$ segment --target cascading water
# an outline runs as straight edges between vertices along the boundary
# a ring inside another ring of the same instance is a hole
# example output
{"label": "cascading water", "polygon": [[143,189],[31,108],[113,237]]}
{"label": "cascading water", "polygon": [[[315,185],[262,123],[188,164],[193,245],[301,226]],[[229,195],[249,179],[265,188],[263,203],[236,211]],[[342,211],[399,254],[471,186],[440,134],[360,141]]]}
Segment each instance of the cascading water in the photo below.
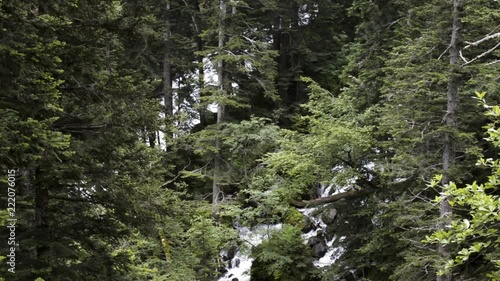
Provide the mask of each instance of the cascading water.
{"label": "cascading water", "polygon": [[[319,211],[320,206],[312,208],[304,208],[299,210],[306,218],[310,220],[312,224],[309,231],[301,236],[305,243],[310,245],[318,258],[313,264],[319,268],[331,265],[346,251],[343,247],[334,247],[333,245],[337,238],[335,235],[332,239],[327,239],[327,223],[325,223]],[[227,272],[218,281],[250,281],[250,271],[253,259],[244,251],[237,251],[233,258],[228,261]],[[253,248],[258,245],[268,238],[270,234],[274,231],[280,230],[282,226],[280,223],[275,225],[260,225],[250,229],[245,227],[239,227],[240,238],[244,241],[248,242]],[[334,185],[325,186],[322,185],[318,191],[319,197],[328,197]],[[346,191],[349,187],[337,188],[333,194]],[[330,218],[335,217],[336,213],[336,209],[332,209],[326,212],[330,212]],[[342,241],[346,237],[340,237],[338,241]],[[228,253],[222,253],[223,256]]]}
{"label": "cascading water", "polygon": [[[313,262],[316,267],[324,267],[332,265],[346,250],[342,247],[334,247],[333,245],[337,238],[336,234],[330,239],[327,238],[327,223],[324,222],[322,216],[318,215],[319,207],[315,207],[311,208],[305,208],[298,210],[313,222],[313,227],[309,232],[301,235],[305,242],[313,247],[313,251],[319,259]],[[334,185],[325,186],[321,185],[318,191],[319,198],[327,197],[331,195],[330,193]],[[326,211],[327,215],[333,220],[336,215],[336,209],[331,209]],[[347,188],[340,188],[335,190],[334,194],[346,191]],[[340,240],[341,241],[346,237],[341,237]]]}
{"label": "cascading water", "polygon": [[[252,264],[253,259],[249,257],[249,255],[243,251],[238,250],[233,258],[229,262],[226,273],[218,280],[221,281],[250,281],[250,271]],[[263,241],[269,237],[271,233],[279,230],[282,228],[282,224],[277,224],[273,225],[259,225],[253,228],[242,227],[238,228],[240,237],[241,240],[246,242],[252,247],[258,246]]]}

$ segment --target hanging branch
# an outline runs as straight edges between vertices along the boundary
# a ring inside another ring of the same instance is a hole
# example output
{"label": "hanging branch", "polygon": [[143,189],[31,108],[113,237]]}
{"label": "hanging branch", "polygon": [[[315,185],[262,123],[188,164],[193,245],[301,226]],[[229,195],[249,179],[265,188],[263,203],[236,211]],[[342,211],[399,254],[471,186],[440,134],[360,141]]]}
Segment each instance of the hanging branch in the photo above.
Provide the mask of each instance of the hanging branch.
{"label": "hanging branch", "polygon": [[481,39],[474,42],[468,42],[466,41],[465,43],[469,44],[467,45],[463,48],[464,50],[473,46],[476,46],[485,41],[495,38],[500,37],[500,32],[498,32],[484,37]]}
{"label": "hanging branch", "polygon": [[500,48],[500,43],[499,43],[492,48],[488,50],[477,56],[469,61],[466,61],[462,54],[462,51],[460,51],[460,55],[461,57],[465,62],[465,63],[461,65],[463,66],[467,65],[483,57],[497,49],[499,46]]}
{"label": "hanging branch", "polygon": [[372,190],[352,190],[348,191],[332,195],[325,197],[314,199],[313,200],[297,201],[292,202],[291,205],[292,205],[299,208],[307,207],[311,207],[321,205],[338,201],[342,199],[346,199],[358,197],[369,194]]}
{"label": "hanging branch", "polygon": [[[474,58],[470,60],[467,60],[463,55],[462,51],[467,49],[473,47],[477,46],[482,43],[489,40],[500,37],[500,32],[490,34],[474,42],[464,42],[468,44],[459,52],[461,59],[465,62],[460,66],[465,66],[489,54],[494,51],[498,48],[500,47],[500,43],[499,43],[492,48],[482,53]],[[493,64],[497,62],[492,62],[494,63],[488,63],[487,65]]]}

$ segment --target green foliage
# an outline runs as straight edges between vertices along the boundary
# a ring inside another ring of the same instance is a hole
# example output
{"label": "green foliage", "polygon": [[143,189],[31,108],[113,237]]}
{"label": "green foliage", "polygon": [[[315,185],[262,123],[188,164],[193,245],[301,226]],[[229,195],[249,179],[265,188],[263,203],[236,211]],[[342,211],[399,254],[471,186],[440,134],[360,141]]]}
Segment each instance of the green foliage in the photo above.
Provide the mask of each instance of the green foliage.
{"label": "green foliage", "polygon": [[[226,1],[226,10],[223,17],[218,2],[207,2],[200,6],[200,13],[204,22],[207,26],[200,35],[204,42],[204,49],[198,53],[208,59],[214,70],[219,62],[223,62],[224,81],[221,82],[224,86],[223,92],[210,81],[206,81],[205,87],[203,87],[200,101],[203,106],[212,103],[228,106],[226,110],[241,111],[250,108],[249,102],[257,97],[270,102],[277,99],[274,81],[276,73],[275,64],[276,51],[271,49],[271,45],[264,41],[265,34],[259,29],[251,28],[248,23],[254,23],[256,14],[253,14],[249,8],[249,4],[244,1]],[[222,47],[218,46],[218,36],[220,30],[226,35]]]}
{"label": "green foliage", "polygon": [[198,277],[204,279],[217,276],[218,272],[213,269],[220,269],[223,265],[219,255],[221,249],[229,248],[230,242],[234,242],[237,236],[235,230],[223,225],[217,225],[209,212],[206,216],[195,216],[192,220],[192,227],[186,232],[186,237],[189,242],[189,253],[195,257],[198,262],[198,266],[194,266]]}
{"label": "green foliage", "polygon": [[[279,128],[271,123],[269,119],[256,117],[249,120],[244,120],[238,123],[227,123],[222,126],[220,131],[214,126],[209,126],[204,130],[191,134],[186,140],[184,145],[188,144],[201,162],[201,167],[193,171],[182,171],[183,175],[201,182],[205,182],[205,187],[212,177],[206,176],[213,167],[212,160],[216,151],[214,145],[216,138],[219,137],[222,141],[221,155],[223,160],[223,170],[219,179],[221,190],[224,194],[224,198],[230,202],[237,197],[232,195],[242,195],[248,187],[249,184],[262,168],[261,157],[267,153],[275,151],[278,145],[277,143],[280,137]],[[239,197],[238,199],[242,200],[245,198]]]}
{"label": "green foliage", "polygon": [[300,230],[295,227],[285,225],[282,230],[271,235],[271,237],[260,245],[252,249],[252,256],[254,260],[251,272],[252,280],[261,281],[309,281],[318,280],[317,273],[312,263],[310,251],[307,246],[303,244]]}
{"label": "green foliage", "polygon": [[348,59],[341,75],[343,85],[342,92],[351,97],[356,97],[352,101],[355,108],[359,110],[363,110],[379,104],[381,97],[381,89],[385,80],[384,67],[387,63],[387,54],[395,45],[398,36],[394,31],[399,21],[402,20],[405,10],[410,3],[407,1],[372,1],[354,0],[348,9],[349,15],[357,20],[355,27],[355,36],[353,42],[344,45],[343,52]]}
{"label": "green foliage", "polygon": [[285,223],[295,227],[300,228],[303,226],[304,220],[304,215],[295,208],[289,208],[288,212],[285,214],[283,222]]}
{"label": "green foliage", "polygon": [[237,183],[242,189],[246,187],[255,173],[259,168],[260,158],[267,153],[275,151],[277,146],[277,142],[279,139],[279,128],[271,123],[269,119],[259,118],[253,118],[248,121],[242,121],[238,124],[232,123],[227,125],[222,131],[225,146],[223,154],[227,155],[226,160],[230,165],[228,176],[230,177],[232,183]]}
{"label": "green foliage", "polygon": [[[436,263],[441,263],[432,243],[421,243],[427,234],[428,242],[448,244],[453,258],[442,267],[464,280],[469,277],[498,279],[498,181],[500,138],[497,129],[498,106],[490,107],[486,117],[467,96],[474,90],[491,92],[495,103],[498,99],[498,36],[469,45],[498,31],[500,2],[488,0],[464,1],[460,42],[462,61],[452,69],[447,58],[451,24],[451,1],[429,0],[420,1],[302,0],[225,1],[228,11],[222,19],[218,1],[129,0],[29,1],[0,0],[0,170],[16,169],[16,196],[20,249],[16,276],[0,271],[0,280],[216,280],[224,267],[219,251],[239,243],[232,223],[247,225],[284,222],[286,227],[252,251],[256,262],[251,274],[258,280],[317,280],[319,276],[297,229],[303,225],[303,215],[293,206],[299,201],[316,199],[318,183],[362,191],[360,196],[331,203],[339,215],[327,233],[346,238],[334,241],[347,251],[321,276],[324,280],[352,278],[366,280],[434,280]],[[426,188],[425,180],[440,170],[445,136],[453,137],[457,152],[456,164],[448,174],[455,180],[439,195],[437,182]],[[461,83],[456,127],[444,125],[448,79],[454,75]],[[451,199],[457,217],[447,230],[436,232],[438,209],[429,199],[437,195]],[[217,221],[207,200],[214,179],[220,186],[223,197]],[[167,80],[171,80],[176,113],[168,113],[162,102]],[[217,88],[209,72],[219,62],[223,62],[223,89]],[[211,103],[225,106],[224,120],[216,125],[216,115],[206,108]],[[486,133],[487,143],[479,129],[490,119],[496,119]],[[213,177],[214,159],[220,159],[220,173]],[[218,45],[219,30],[224,32],[223,47]],[[473,165],[481,151],[485,155],[478,166]],[[4,259],[6,248],[0,248],[0,259]],[[222,142],[220,150],[214,146],[216,139]],[[484,166],[492,172],[484,176]],[[0,224],[6,219],[0,211]]]}
{"label": "green foliage", "polygon": [[[278,188],[277,194],[288,202],[299,199],[319,183],[328,183],[333,182],[339,185],[347,185],[356,176],[362,178],[366,176],[364,167],[375,152],[373,148],[374,141],[371,135],[373,127],[365,124],[365,120],[370,118],[371,112],[358,115],[352,111],[350,97],[342,96],[337,98],[314,82],[309,79],[304,79],[309,83],[310,101],[303,106],[311,113],[303,118],[307,125],[305,134],[289,130],[282,130],[282,136],[279,142],[280,146],[279,151],[268,154],[262,161],[267,164],[266,171],[254,179],[254,184],[263,184],[272,189]],[[271,185],[267,179],[275,177],[275,182]]]}

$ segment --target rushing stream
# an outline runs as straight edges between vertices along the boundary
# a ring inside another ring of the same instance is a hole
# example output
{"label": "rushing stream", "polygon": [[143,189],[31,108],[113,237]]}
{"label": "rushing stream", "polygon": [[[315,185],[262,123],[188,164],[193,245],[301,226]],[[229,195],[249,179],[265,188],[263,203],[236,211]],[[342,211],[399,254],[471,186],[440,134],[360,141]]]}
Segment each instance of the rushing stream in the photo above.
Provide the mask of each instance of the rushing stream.
{"label": "rushing stream", "polygon": [[[218,281],[250,281],[250,271],[252,264],[253,259],[246,253],[242,251],[237,251],[234,257],[228,262],[229,264],[226,269],[228,270]],[[262,243],[263,240],[267,239],[272,232],[280,230],[283,224],[277,224],[275,225],[260,225],[250,229],[246,227],[242,227],[238,229],[240,234],[240,239],[247,242],[250,245],[254,247]]]}
{"label": "rushing stream", "polygon": [[[336,239],[344,240],[344,237],[333,236],[328,242],[327,235],[327,225],[323,220],[321,215],[318,211],[320,207],[313,208],[304,208],[298,210],[303,214],[311,221],[312,225],[311,230],[303,234],[304,243],[312,246],[314,252],[322,254],[315,262],[314,260],[314,265],[318,267],[324,267],[332,264],[342,255],[345,250],[341,247],[334,247],[333,245]],[[250,271],[253,259],[244,251],[237,251],[232,259],[228,261],[227,272],[218,281],[250,281]],[[255,247],[264,241],[274,231],[280,230],[282,226],[280,223],[275,225],[260,225],[250,229],[245,227],[239,227],[240,238]],[[321,186],[318,191],[319,197],[325,197],[330,195],[333,185]],[[336,190],[335,193],[341,192],[344,190]],[[314,247],[321,247],[318,249],[314,250]],[[221,255],[227,255],[226,251]]]}

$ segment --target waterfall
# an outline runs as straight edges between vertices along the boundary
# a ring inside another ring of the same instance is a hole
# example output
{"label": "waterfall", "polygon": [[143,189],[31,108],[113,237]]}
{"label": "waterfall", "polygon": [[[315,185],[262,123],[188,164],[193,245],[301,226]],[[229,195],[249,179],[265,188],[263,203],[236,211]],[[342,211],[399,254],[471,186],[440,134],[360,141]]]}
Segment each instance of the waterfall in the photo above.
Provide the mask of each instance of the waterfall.
{"label": "waterfall", "polygon": [[[324,222],[318,211],[320,207],[314,207],[312,208],[303,208],[298,210],[307,218],[310,219],[313,224],[313,228],[309,232],[302,235],[305,243],[311,245],[313,248],[313,252],[319,255],[318,260],[314,261],[314,265],[317,267],[324,267],[332,265],[346,250],[342,247],[334,247],[333,244],[337,240],[337,236],[335,235],[330,239],[327,238],[327,223]],[[327,186],[321,185],[318,189],[318,194],[320,198],[331,196],[331,191],[334,186],[333,184]],[[338,186],[333,194],[344,192],[348,189],[347,187],[343,188],[338,188]],[[335,209],[325,211],[333,217],[337,214]],[[342,242],[345,237],[340,237],[339,241]]]}
{"label": "waterfall", "polygon": [[[334,235],[331,239],[327,240],[327,224],[323,220],[322,215],[319,211],[319,207],[303,208],[299,210],[305,217],[311,221],[312,225],[310,230],[302,235],[305,244],[309,244],[316,253],[317,260],[313,261],[316,267],[324,267],[332,265],[346,250],[342,247],[334,247],[333,244],[338,238],[340,242],[346,237],[338,237]],[[253,260],[249,255],[248,251],[238,250],[232,258],[228,262],[225,274],[217,281],[250,281],[250,271]],[[280,230],[283,224],[276,224],[274,225],[259,225],[252,228],[242,227],[238,227],[240,239],[246,242],[252,247],[258,246],[263,241],[268,238],[271,233]],[[334,185],[321,185],[318,189],[318,197],[325,197],[330,196]],[[336,187],[334,194],[346,191],[350,187]],[[330,209],[330,215],[334,217],[336,213],[336,209]],[[221,252],[222,256],[227,255],[227,252]]]}
{"label": "waterfall", "polygon": [[[229,262],[228,267],[226,267],[227,272],[218,280],[220,281],[250,281],[250,271],[253,260],[246,251],[238,250],[233,258]],[[252,228],[242,227],[238,227],[240,239],[246,242],[252,247],[258,246],[274,232],[278,231],[282,228],[282,224],[276,224],[274,225],[259,225]],[[224,251],[222,255],[226,254]]]}

